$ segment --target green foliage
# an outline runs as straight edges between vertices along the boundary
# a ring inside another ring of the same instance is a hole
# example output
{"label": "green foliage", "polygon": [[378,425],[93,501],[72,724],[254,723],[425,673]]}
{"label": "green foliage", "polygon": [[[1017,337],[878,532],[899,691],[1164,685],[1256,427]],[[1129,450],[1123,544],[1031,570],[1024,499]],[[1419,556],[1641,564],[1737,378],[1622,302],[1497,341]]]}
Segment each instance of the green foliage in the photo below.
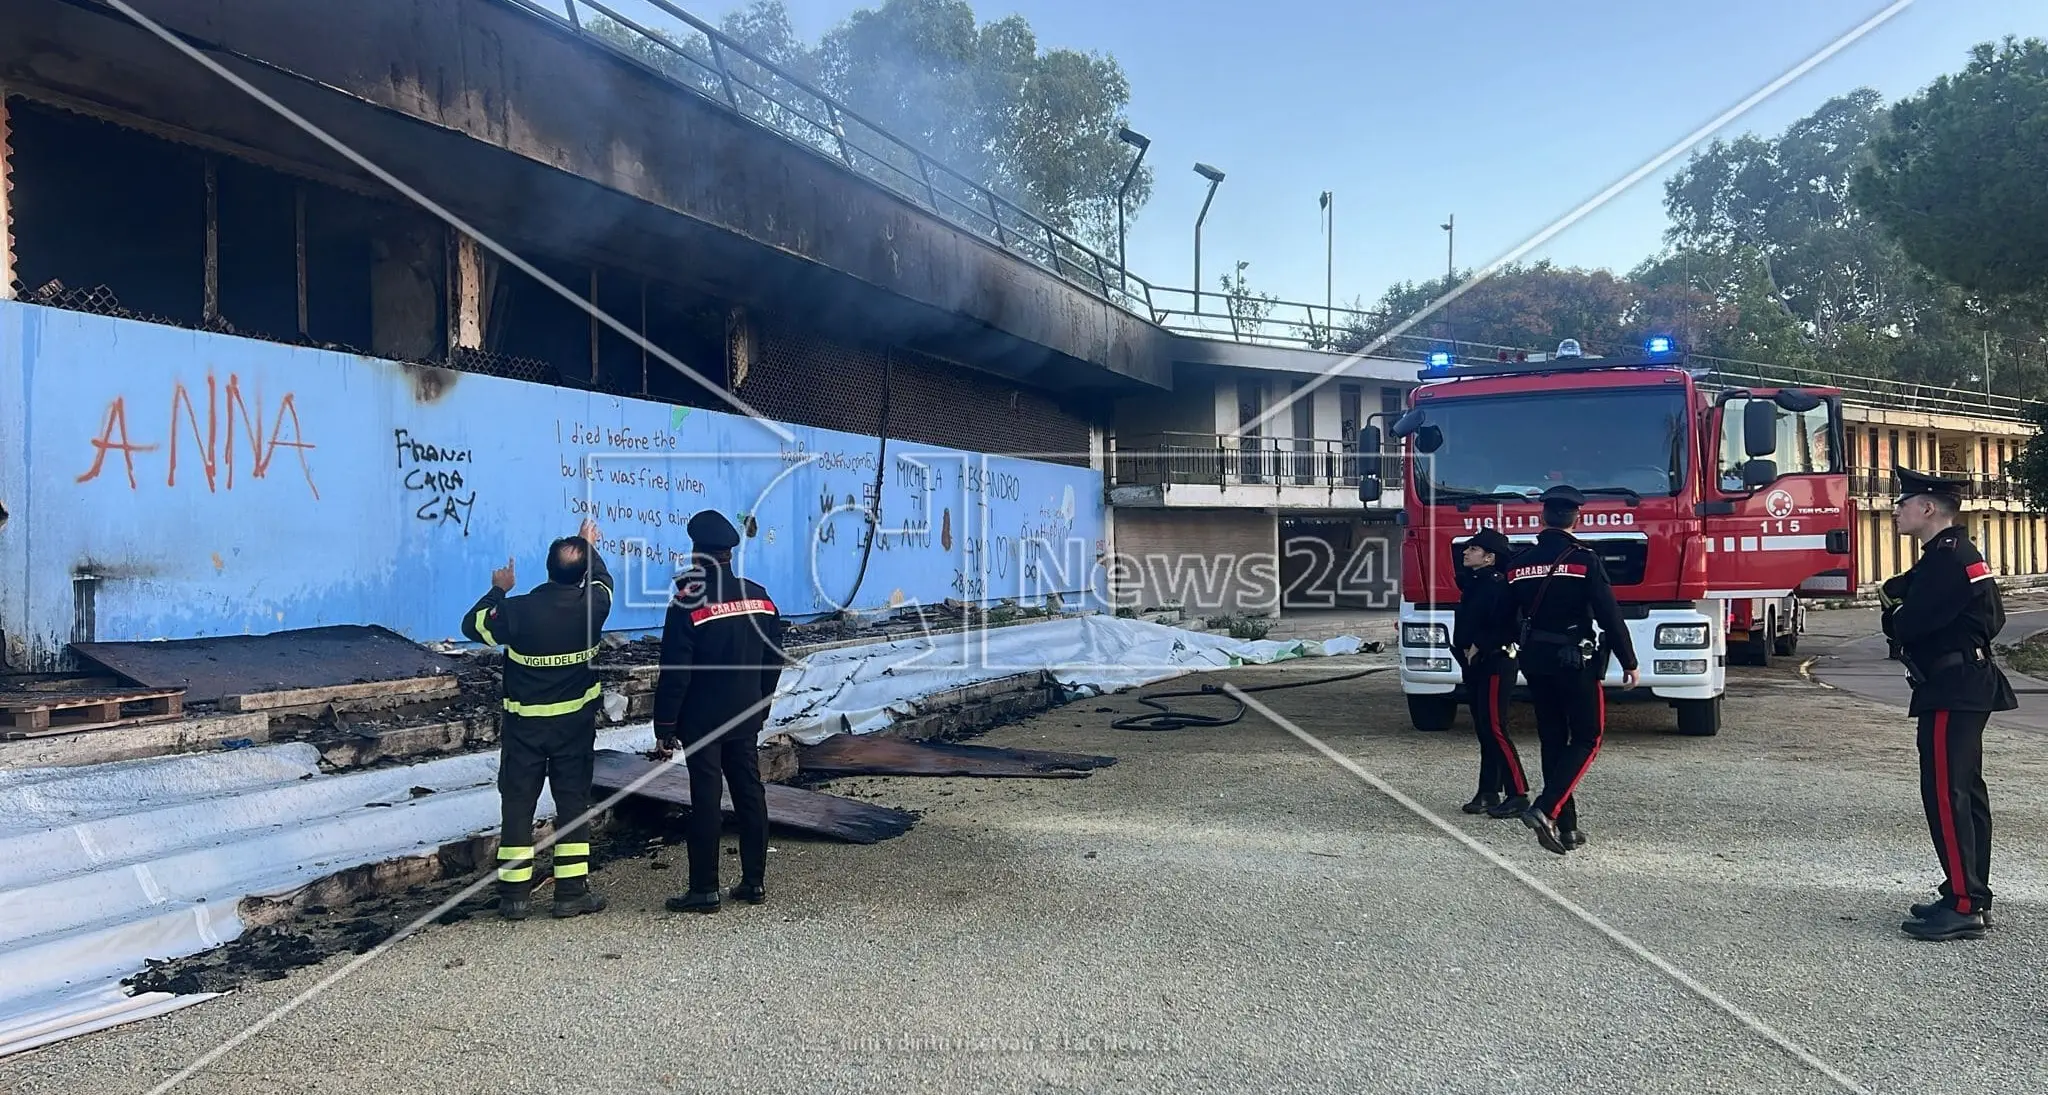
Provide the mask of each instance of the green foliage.
{"label": "green foliage", "polygon": [[1891,107],[1888,130],[1871,141],[1870,160],[1855,175],[1854,195],[1918,263],[1971,292],[1991,297],[2028,296],[2048,289],[2048,44],[2036,38],[2021,43],[2010,37],[2000,46],[1980,43],[1962,74],[1941,77],[1924,91]]}
{"label": "green foliage", "polygon": [[[1778,367],[1812,369],[2037,399],[2048,395],[2048,279],[2023,285],[2013,273],[2023,261],[2048,271],[2048,98],[2048,46],[2008,43],[2002,51],[1980,46],[1968,71],[1892,108],[1868,88],[1834,98],[1774,136],[1746,135],[1702,148],[1666,183],[1667,248],[1623,276],[1537,264],[1505,268],[1407,331],[1411,338],[1454,341],[1468,358],[1500,346],[1546,349],[1571,336],[1592,353],[1626,352],[1650,332],[1671,333],[1698,355]],[[1393,329],[1470,276],[1389,287],[1376,309],[1386,318],[1336,333],[1337,348],[1357,351]],[[1932,271],[1915,259],[1926,247],[1894,225],[1898,208],[1938,208],[1942,246],[1999,266],[2002,278],[1958,285],[1951,277],[1972,272],[1953,260]],[[1985,163],[1999,164],[2011,188],[1978,179]],[[1878,191],[1915,195],[1886,207],[1871,198]],[[1414,354],[1416,342],[1391,343],[1386,353]]]}
{"label": "green foliage", "polygon": [[[1115,254],[1118,192],[1137,152],[1117,138],[1130,98],[1130,85],[1115,58],[1065,49],[1042,51],[1031,25],[1019,15],[981,24],[967,0],[882,0],[877,7],[856,10],[813,46],[797,40],[782,0],[754,0],[746,8],[725,15],[719,28],[783,71],[812,84],[879,128],[1108,254]],[[741,83],[735,89],[750,112],[802,131],[826,115],[826,107],[765,67],[730,55],[726,64]],[[721,98],[707,43],[695,35],[669,35],[702,63],[687,61],[615,23],[599,18],[590,27],[648,62]],[[1134,177],[1124,210],[1128,222],[1148,202],[1153,180],[1147,166]],[[938,179],[942,194],[964,202],[975,200],[963,189]],[[916,179],[918,166],[907,157],[890,167]]]}
{"label": "green foliage", "polygon": [[2036,403],[2029,408],[2029,419],[2035,430],[2015,458],[2006,465],[2005,476],[2018,486],[2029,509],[2037,511],[2048,510],[2048,404]]}

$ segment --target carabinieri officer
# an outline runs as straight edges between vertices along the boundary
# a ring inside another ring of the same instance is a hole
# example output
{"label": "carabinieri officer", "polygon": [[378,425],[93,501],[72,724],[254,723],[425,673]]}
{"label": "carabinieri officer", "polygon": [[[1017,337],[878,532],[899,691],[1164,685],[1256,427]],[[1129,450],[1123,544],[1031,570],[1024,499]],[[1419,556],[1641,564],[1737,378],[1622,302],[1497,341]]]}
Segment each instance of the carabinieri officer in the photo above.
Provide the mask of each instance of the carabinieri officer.
{"label": "carabinieri officer", "polygon": [[[1570,532],[1586,499],[1578,489],[1561,483],[1541,495],[1543,528],[1536,543],[1519,554],[1509,567],[1509,585],[1521,619],[1517,659],[1533,700],[1542,752],[1544,791],[1521,816],[1546,850],[1561,855],[1586,843],[1578,824],[1575,793],[1603,742],[1605,714],[1603,680],[1609,650],[1624,668],[1624,688],[1634,688],[1638,679],[1636,654],[1600,555]],[[1596,621],[1602,631],[1596,645],[1593,627]]]}
{"label": "carabinieri officer", "polygon": [[1991,644],[2006,622],[2000,591],[1988,565],[1959,522],[1962,482],[1898,468],[1901,491],[1894,510],[1897,530],[1920,541],[1924,549],[1912,568],[1881,586],[1882,628],[1907,671],[1913,694],[1908,713],[1917,719],[1923,807],[1944,877],[1936,901],[1913,905],[1903,931],[1929,941],[1980,937],[1988,927],[1993,894],[1989,884],[1991,817],[1982,771],[1982,734],[1991,713],[2017,708],[2017,698],[1991,654]]}
{"label": "carabinieri officer", "polygon": [[1509,540],[1498,529],[1482,529],[1463,542],[1456,579],[1461,595],[1454,614],[1452,652],[1460,667],[1478,739],[1480,762],[1477,793],[1462,809],[1469,814],[1485,812],[1496,818],[1518,817],[1529,805],[1527,778],[1507,729],[1508,700],[1518,672],[1509,651],[1516,639],[1516,615],[1504,568],[1513,549]]}

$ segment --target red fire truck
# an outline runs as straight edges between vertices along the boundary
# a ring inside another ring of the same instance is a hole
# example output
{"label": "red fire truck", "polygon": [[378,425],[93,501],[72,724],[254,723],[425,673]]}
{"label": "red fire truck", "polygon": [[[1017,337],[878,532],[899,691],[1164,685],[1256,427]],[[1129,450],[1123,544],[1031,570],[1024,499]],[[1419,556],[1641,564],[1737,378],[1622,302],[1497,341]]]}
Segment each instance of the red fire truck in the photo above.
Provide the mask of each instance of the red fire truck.
{"label": "red fire truck", "polygon": [[[1712,388],[1669,338],[1652,338],[1641,355],[1619,360],[1587,356],[1568,338],[1555,354],[1462,365],[1435,353],[1389,435],[1402,442],[1400,675],[1413,723],[1418,730],[1444,730],[1458,717],[1461,675],[1448,647],[1455,602],[1458,542],[1484,526],[1500,529],[1517,546],[1533,543],[1540,528],[1540,493],[1566,482],[1587,495],[1575,534],[1603,556],[1640,662],[1637,695],[1659,698],[1674,708],[1679,733],[1705,736],[1719,732],[1731,603],[1784,603],[1778,599],[1846,595],[1851,591],[1855,520],[1849,489],[1840,392],[1824,388]],[[1360,498],[1370,504],[1383,497],[1386,470],[1375,455],[1361,469]],[[1360,454],[1381,453],[1381,427],[1367,424],[1357,440]],[[1623,669],[1611,659],[1604,685],[1618,690]]]}

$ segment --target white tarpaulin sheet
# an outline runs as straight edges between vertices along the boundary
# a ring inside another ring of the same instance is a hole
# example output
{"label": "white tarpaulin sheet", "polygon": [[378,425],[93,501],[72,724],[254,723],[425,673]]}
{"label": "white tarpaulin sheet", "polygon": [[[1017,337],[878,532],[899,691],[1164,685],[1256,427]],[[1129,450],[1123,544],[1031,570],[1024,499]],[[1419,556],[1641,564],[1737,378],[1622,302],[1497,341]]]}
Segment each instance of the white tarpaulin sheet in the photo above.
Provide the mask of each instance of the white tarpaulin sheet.
{"label": "white tarpaulin sheet", "polygon": [[[183,957],[230,941],[244,930],[236,908],[245,897],[280,897],[343,869],[414,855],[498,828],[495,752],[338,775],[321,774],[312,745],[292,744],[83,767],[0,771],[0,815],[9,822],[0,842],[0,1056],[172,1009],[205,997],[128,996],[119,981],[142,970],[147,960]],[[914,709],[918,699],[965,685],[1044,670],[1077,694],[1112,691],[1199,670],[1358,650],[1359,642],[1246,642],[1130,620],[1085,617],[956,636],[939,636],[819,652],[787,672],[764,736],[785,732],[808,744],[840,732],[872,733]],[[601,732],[599,748],[638,751],[652,746],[651,726],[643,723]],[[544,794],[538,816],[552,817],[553,801]]]}

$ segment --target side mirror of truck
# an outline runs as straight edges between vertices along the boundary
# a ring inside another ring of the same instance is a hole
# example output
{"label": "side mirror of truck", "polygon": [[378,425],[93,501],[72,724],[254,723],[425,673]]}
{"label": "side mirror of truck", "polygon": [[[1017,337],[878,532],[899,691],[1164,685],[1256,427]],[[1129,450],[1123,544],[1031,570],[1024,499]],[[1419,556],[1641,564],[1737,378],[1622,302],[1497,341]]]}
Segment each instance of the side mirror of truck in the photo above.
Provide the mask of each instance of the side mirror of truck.
{"label": "side mirror of truck", "polygon": [[1774,460],[1759,458],[1747,460],[1742,467],[1742,477],[1745,488],[1754,490],[1769,485],[1777,480],[1778,476],[1777,466]]}
{"label": "side mirror of truck", "polygon": [[1383,496],[1384,488],[1382,481],[1382,436],[1378,427],[1369,425],[1359,429],[1355,436],[1355,457],[1359,482],[1359,500],[1367,505],[1376,502]]}
{"label": "side mirror of truck", "polygon": [[1431,424],[1422,426],[1416,433],[1415,447],[1417,451],[1425,454],[1437,451],[1443,443],[1444,439],[1440,427]]}
{"label": "side mirror of truck", "polygon": [[1777,449],[1777,404],[1771,401],[1753,398],[1745,402],[1743,417],[1743,436],[1746,455],[1752,458],[1772,456]]}
{"label": "side mirror of truck", "polygon": [[1422,409],[1418,408],[1410,411],[1394,422],[1390,431],[1393,437],[1404,439],[1413,434],[1426,422],[1426,414]]}

